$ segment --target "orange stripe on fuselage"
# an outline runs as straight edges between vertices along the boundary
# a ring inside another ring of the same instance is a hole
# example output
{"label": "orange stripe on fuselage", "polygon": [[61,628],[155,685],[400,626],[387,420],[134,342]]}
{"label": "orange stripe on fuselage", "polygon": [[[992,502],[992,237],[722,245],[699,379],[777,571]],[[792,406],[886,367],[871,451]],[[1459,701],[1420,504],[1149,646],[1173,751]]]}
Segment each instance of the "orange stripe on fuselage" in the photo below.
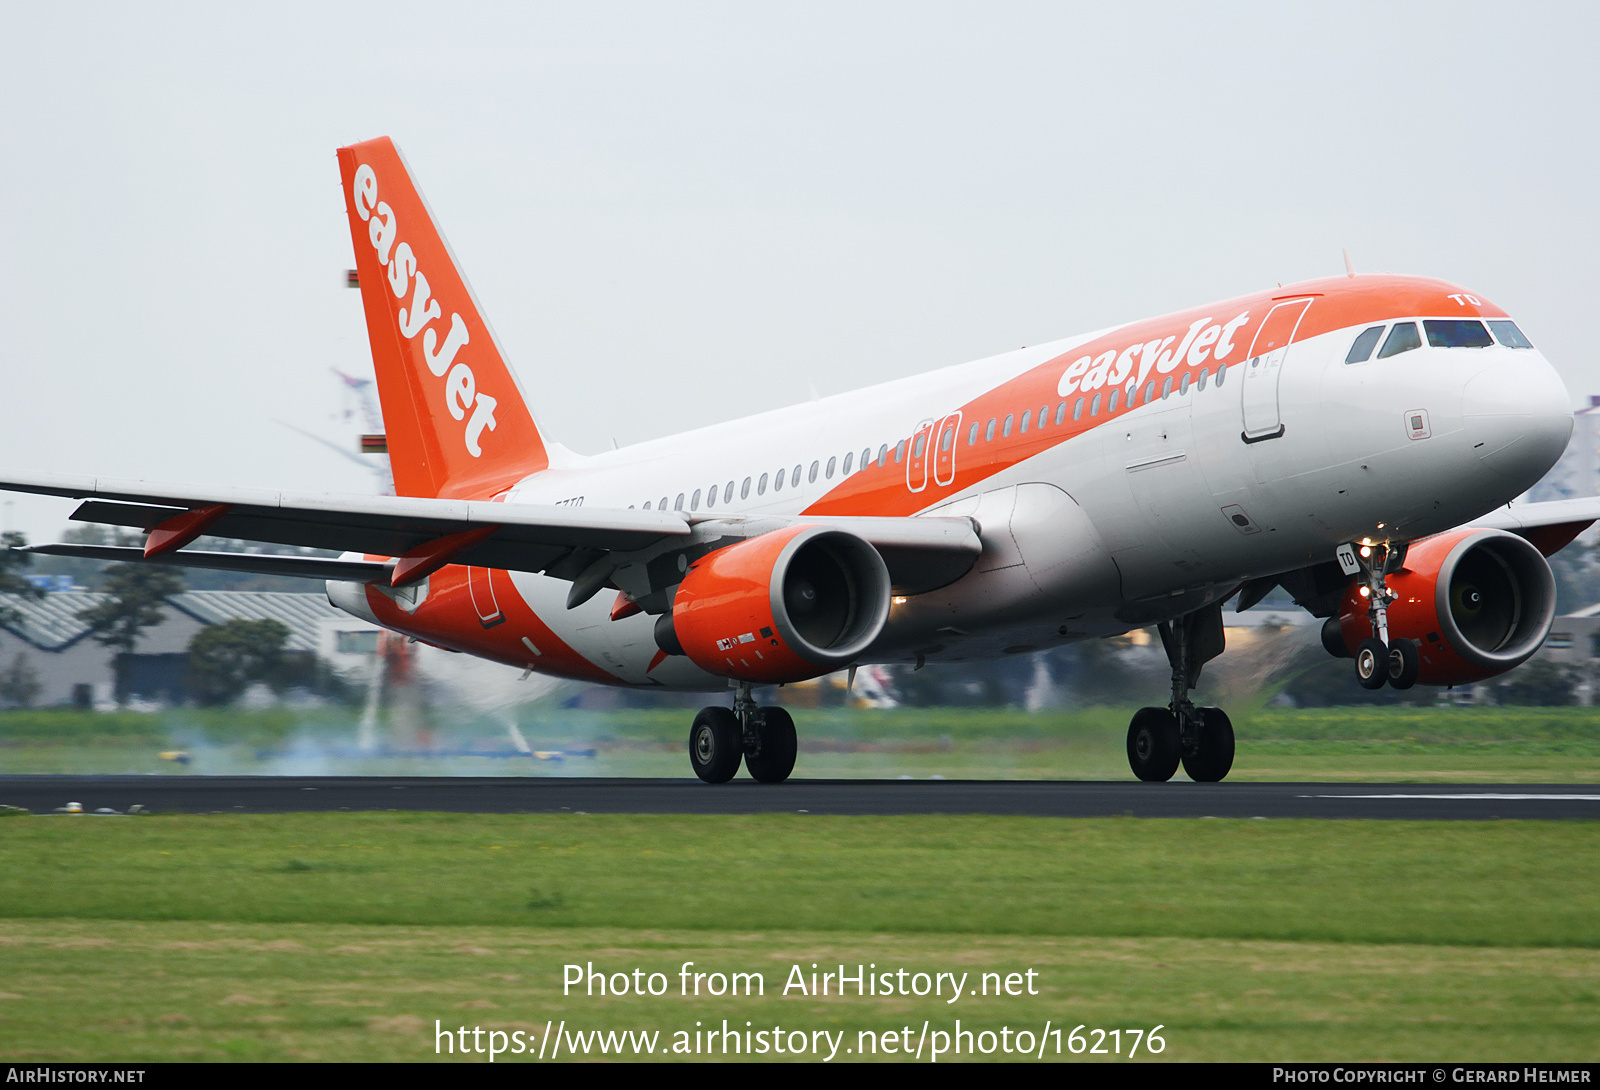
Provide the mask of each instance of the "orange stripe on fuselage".
{"label": "orange stripe on fuselage", "polygon": [[[1127,384],[1137,378],[1136,399],[1153,380],[1156,398],[1169,377],[1175,391],[1186,374],[1192,385],[1204,369],[1214,376],[1219,363],[1228,367],[1228,381],[1239,382],[1235,367],[1246,360],[1262,323],[1278,302],[1305,297],[1313,300],[1293,334],[1296,342],[1344,328],[1421,315],[1504,318],[1503,310],[1447,282],[1415,277],[1362,276],[1309,281],[1130,324],[1076,347],[949,411],[961,413],[952,474],[934,472],[942,419],[929,430],[918,481],[927,485],[913,492],[908,485],[908,465],[918,431],[908,435],[904,461],[896,462],[892,445],[884,465],[855,472],[802,512],[808,515],[859,515],[908,516],[926,509],[1056,445],[1128,413]],[[1033,418],[1026,433],[1018,429],[1024,411],[1036,415],[1043,409],[1049,422],[1041,428]],[[1061,385],[1085,356],[1090,364],[1078,371],[1071,390],[1063,396]],[[1084,394],[1080,387],[1104,364],[1100,385]],[[1087,404],[1080,419],[1072,420],[1072,406],[1083,395]],[[966,437],[975,422],[981,431],[978,443],[968,447]],[[1100,413],[1091,417],[1087,406],[1097,392],[1101,397]],[[990,419],[997,421],[994,441],[982,440]],[[1106,409],[1112,388],[1119,391],[1117,410]],[[1000,434],[1007,415],[1014,416],[1011,436]],[[1056,407],[1066,401],[1066,418],[1055,424]],[[1104,380],[1120,372],[1122,378],[1115,386]],[[1164,353],[1171,363],[1162,371]]]}
{"label": "orange stripe on fuselage", "polygon": [[[480,621],[468,587],[468,567],[452,564],[428,576],[426,597],[414,612],[408,613],[373,585],[368,584],[366,596],[373,613],[384,626],[422,639],[429,643],[511,665],[576,680],[615,684],[622,680],[618,676],[590,662],[569,645],[538,617],[516,590],[507,571],[485,568],[493,589],[495,602],[504,618],[487,627]],[[538,655],[529,650],[524,638],[538,648]]]}

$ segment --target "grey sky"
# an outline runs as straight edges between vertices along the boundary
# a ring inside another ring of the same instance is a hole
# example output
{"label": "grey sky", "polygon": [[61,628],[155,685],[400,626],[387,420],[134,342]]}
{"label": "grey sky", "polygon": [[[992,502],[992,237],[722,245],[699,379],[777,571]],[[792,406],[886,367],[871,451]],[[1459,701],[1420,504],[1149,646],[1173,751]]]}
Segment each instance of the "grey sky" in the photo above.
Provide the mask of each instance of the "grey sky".
{"label": "grey sky", "polygon": [[[277,422],[354,443],[331,367],[371,374],[358,298],[340,282],[352,259],[333,152],[338,145],[387,133],[402,147],[550,434],[589,452],[806,398],[808,379],[824,394],[1289,281],[1339,273],[1345,246],[1360,270],[1440,275],[1504,305],[1562,371],[1575,398],[1600,389],[1600,365],[1582,328],[1596,295],[1596,11],[1589,5],[1152,5],[1072,10],[1063,5],[356,5],[272,6],[0,4],[0,299],[7,395],[0,403],[0,467],[307,489],[370,491],[363,472]],[[10,520],[36,540],[56,538],[70,505],[18,498]]]}

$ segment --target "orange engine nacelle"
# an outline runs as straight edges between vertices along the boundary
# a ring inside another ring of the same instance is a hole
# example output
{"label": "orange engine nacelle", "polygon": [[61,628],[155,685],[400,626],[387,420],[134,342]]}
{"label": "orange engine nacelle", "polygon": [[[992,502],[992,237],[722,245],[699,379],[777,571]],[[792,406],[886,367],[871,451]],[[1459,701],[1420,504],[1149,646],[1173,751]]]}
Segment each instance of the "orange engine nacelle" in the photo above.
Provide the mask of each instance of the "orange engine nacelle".
{"label": "orange engine nacelle", "polygon": [[[1490,678],[1520,665],[1538,650],[1551,628],[1555,610],[1555,587],[1550,567],[1539,550],[1523,538],[1498,529],[1461,529],[1412,543],[1401,571],[1388,577],[1388,587],[1399,596],[1388,606],[1389,641],[1404,637],[1416,642],[1421,663],[1418,681],[1425,684],[1454,685]],[[1372,634],[1363,582],[1357,579],[1346,592],[1339,615],[1340,632],[1350,651]]]}
{"label": "orange engine nacelle", "polygon": [[656,642],[668,654],[683,654],[703,670],[731,679],[768,684],[801,681],[836,670],[856,660],[882,632],[890,608],[890,579],[884,562],[873,545],[852,534],[819,526],[801,526],[771,532],[710,553],[691,565],[678,587],[671,611],[656,622]]}

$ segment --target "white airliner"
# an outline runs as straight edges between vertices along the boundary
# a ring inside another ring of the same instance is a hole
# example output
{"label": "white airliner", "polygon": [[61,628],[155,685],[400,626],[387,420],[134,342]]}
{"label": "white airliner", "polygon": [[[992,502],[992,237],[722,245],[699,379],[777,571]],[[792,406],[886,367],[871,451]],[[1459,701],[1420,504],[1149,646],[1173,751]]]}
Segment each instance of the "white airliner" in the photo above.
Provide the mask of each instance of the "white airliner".
{"label": "white airliner", "polygon": [[[1507,506],[1557,461],[1573,425],[1559,376],[1502,309],[1452,283],[1398,276],[1352,276],[1302,283],[1063,340],[595,456],[577,456],[545,438],[396,147],[386,137],[340,149],[339,159],[397,496],[299,494],[43,475],[10,477],[0,488],[84,499],[74,518],[148,531],[142,550],[46,544],[38,552],[321,577],[337,606],[418,640],[547,674],[645,689],[732,692],[731,705],[704,708],[689,733],[690,764],[704,781],[726,782],[743,762],[757,781],[784,781],[797,758],[794,722],[780,707],[757,707],[751,691],[866,663],[968,662],[1158,625],[1173,671],[1169,704],[1138,711],[1128,731],[1129,764],[1142,780],[1221,780],[1233,765],[1234,735],[1226,715],[1189,699],[1203,665],[1223,650],[1222,604],[1246,607],[1280,584],[1318,618],[1330,653],[1353,657],[1361,685],[1455,684],[1496,675],[1523,662],[1543,643],[1554,614],[1554,584],[1546,559],[1600,515],[1599,501]],[[341,560],[202,552],[185,548],[201,534],[343,551]]]}

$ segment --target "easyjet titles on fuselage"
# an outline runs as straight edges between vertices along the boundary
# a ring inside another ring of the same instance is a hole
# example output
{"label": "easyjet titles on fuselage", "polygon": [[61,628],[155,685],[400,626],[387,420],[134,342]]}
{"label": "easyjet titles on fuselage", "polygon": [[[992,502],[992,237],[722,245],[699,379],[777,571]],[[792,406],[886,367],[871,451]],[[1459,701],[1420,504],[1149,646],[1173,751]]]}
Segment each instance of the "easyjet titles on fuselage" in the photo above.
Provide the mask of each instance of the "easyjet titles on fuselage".
{"label": "easyjet titles on fuselage", "polygon": [[1058,394],[1063,397],[1076,393],[1089,393],[1099,389],[1125,386],[1126,400],[1131,404],[1136,390],[1145,383],[1151,372],[1166,376],[1185,363],[1190,369],[1202,366],[1208,357],[1222,365],[1237,347],[1234,336],[1250,319],[1248,309],[1225,323],[1215,323],[1210,316],[1195,319],[1182,334],[1158,335],[1149,341],[1141,340],[1123,347],[1083,354],[1066,367],[1058,383]]}

